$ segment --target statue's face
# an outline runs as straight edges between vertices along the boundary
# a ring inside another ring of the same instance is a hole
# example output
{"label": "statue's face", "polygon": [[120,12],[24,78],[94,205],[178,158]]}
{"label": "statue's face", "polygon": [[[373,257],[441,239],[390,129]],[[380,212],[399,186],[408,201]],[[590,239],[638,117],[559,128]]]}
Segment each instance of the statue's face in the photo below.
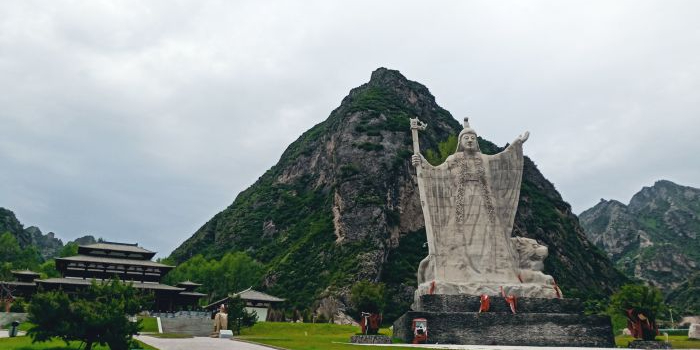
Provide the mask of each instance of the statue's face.
{"label": "statue's face", "polygon": [[475,134],[471,133],[467,133],[461,136],[460,142],[463,148],[468,151],[477,151],[478,149],[477,137]]}

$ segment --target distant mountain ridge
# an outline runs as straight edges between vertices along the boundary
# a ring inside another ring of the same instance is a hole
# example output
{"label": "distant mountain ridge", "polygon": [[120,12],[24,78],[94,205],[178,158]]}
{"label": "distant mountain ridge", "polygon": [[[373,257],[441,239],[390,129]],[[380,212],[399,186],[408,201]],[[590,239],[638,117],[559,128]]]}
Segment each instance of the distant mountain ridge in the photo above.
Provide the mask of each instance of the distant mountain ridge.
{"label": "distant mountain ridge", "polygon": [[[23,224],[18,220],[14,212],[6,208],[0,207],[0,234],[9,232],[15,237],[21,248],[26,248],[30,246],[36,247],[44,260],[56,257],[64,246],[62,239],[56,238],[53,232],[44,233],[36,226],[32,226],[25,228]],[[84,236],[75,240],[81,244],[95,243],[95,238],[92,236]]]}
{"label": "distant mountain ridge", "polygon": [[[579,218],[590,240],[599,247],[606,251],[619,268],[629,276],[646,281],[658,287],[667,294],[672,293],[677,296],[688,294],[682,291],[675,291],[682,285],[697,286],[697,282],[688,284],[689,279],[698,272],[700,265],[700,189],[679,185],[667,180],[660,180],[650,187],[645,187],[633,196],[628,205],[612,200],[601,200],[598,204],[582,213]],[[699,280],[693,276],[693,281]]]}
{"label": "distant mountain ridge", "polygon": [[[358,280],[385,281],[391,297],[390,308],[402,312],[412,300],[418,262],[427,255],[424,226],[414,169],[410,164],[411,148],[409,117],[417,117],[428,124],[428,129],[421,133],[422,152],[439,150],[441,143],[461,131],[461,124],[435,102],[435,98],[425,86],[407,79],[397,71],[381,68],[373,72],[369,82],[351,90],[349,94],[327,119],[304,133],[286,149],[278,163],[260,177],[256,183],[239,194],[230,206],[213,217],[170,255],[180,263],[199,253],[215,259],[230,251],[244,251],[268,266],[268,272],[261,286],[273,294],[287,298],[296,307],[307,307],[314,300],[332,295],[344,300],[352,283]],[[530,159],[526,158],[520,201],[513,234],[536,239],[549,247],[550,255],[545,262],[545,272],[554,276],[569,296],[606,296],[627,279],[612,267],[606,255],[587,240],[575,216],[551,183],[545,179]],[[480,145],[482,152],[492,154],[502,149],[481,138]]]}

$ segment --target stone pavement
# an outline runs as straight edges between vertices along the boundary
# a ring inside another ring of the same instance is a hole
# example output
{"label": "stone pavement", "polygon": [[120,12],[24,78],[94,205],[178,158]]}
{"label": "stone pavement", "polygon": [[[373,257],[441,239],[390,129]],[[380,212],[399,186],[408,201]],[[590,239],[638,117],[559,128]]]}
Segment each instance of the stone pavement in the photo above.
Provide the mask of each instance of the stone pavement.
{"label": "stone pavement", "polygon": [[[0,330],[0,338],[4,338],[9,337],[9,330]],[[21,336],[25,335],[25,332],[23,331],[19,331],[18,335]]]}
{"label": "stone pavement", "polygon": [[204,337],[185,338],[173,339],[164,339],[142,335],[134,337],[138,340],[162,350],[191,350],[196,349],[219,350],[270,350],[274,348],[243,342],[233,340]]}

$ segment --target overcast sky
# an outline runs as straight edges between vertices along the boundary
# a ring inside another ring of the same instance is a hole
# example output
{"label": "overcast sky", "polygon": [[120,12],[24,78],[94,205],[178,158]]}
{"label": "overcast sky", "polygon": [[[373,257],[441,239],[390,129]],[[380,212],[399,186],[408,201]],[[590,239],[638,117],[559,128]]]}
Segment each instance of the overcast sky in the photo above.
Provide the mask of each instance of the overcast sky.
{"label": "overcast sky", "polygon": [[633,193],[661,178],[700,188],[700,2],[696,1],[380,1],[32,1],[0,1],[0,206],[13,210],[25,226],[36,225],[45,232],[53,231],[65,241],[87,234],[115,241],[136,242],[165,256],[277,162],[283,150],[303,132],[326,118],[351,88],[367,82],[373,69],[384,67],[400,70],[407,78],[427,85],[439,103],[459,120],[468,115],[478,134],[503,146],[527,129],[532,133],[525,150],[578,214],[604,198],[628,202]]}

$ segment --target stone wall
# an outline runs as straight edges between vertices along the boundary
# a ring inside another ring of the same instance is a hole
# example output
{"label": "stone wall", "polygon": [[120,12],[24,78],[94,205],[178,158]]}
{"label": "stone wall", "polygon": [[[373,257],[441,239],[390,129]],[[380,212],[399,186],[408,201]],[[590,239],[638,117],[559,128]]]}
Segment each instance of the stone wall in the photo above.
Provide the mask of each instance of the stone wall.
{"label": "stone wall", "polygon": [[24,322],[27,318],[28,313],[15,313],[9,312],[11,313],[0,313],[0,327],[3,327],[10,323],[14,321]]}
{"label": "stone wall", "polygon": [[173,333],[186,334],[194,336],[209,336],[213,329],[213,321],[209,318],[170,317],[160,317],[163,333]]}
{"label": "stone wall", "polygon": [[614,347],[614,340],[609,317],[563,314],[524,313],[516,314],[497,312],[480,313],[472,312],[451,313],[447,312],[416,312],[412,311],[405,314],[394,323],[394,336],[410,342],[413,337],[411,330],[411,321],[415,318],[426,318],[428,329],[428,343],[454,344],[495,345],[561,346],[604,347]]}
{"label": "stone wall", "polygon": [[464,295],[422,295],[417,302],[418,311],[410,311],[394,322],[394,336],[408,342],[413,340],[412,319],[423,318],[427,319],[428,343],[454,344],[493,345],[564,346],[599,347],[614,347],[614,339],[610,318],[606,316],[583,314],[583,306],[578,299],[557,299],[523,298],[517,299],[517,313],[513,315],[503,297],[491,297],[489,312],[479,313],[479,297]]}

